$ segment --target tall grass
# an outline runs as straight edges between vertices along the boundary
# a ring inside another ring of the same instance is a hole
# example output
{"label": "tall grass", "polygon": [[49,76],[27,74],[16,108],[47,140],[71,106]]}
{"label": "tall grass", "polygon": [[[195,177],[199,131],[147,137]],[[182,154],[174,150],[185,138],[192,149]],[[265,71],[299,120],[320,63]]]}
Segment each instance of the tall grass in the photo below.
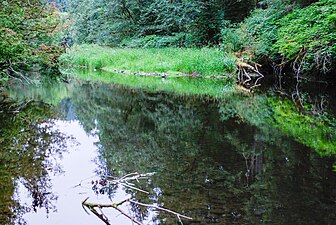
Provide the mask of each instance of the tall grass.
{"label": "tall grass", "polygon": [[119,48],[112,48],[95,45],[82,45],[80,46],[75,46],[62,56],[60,60],[63,65],[71,65],[90,68],[110,70],[127,70],[131,72],[155,72],[160,73],[164,72],[170,74],[177,74],[181,73],[186,74],[190,74],[195,73],[207,76],[216,75],[227,75],[235,73],[236,68],[235,64],[236,58],[232,55],[215,48],[204,48],[200,49],[194,48],[153,48],[147,49]]}

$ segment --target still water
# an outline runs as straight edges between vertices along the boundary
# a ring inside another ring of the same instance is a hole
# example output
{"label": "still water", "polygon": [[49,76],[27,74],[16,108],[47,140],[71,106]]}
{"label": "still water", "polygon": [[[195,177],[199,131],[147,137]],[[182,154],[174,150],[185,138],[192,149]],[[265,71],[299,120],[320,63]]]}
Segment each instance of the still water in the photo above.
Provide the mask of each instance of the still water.
{"label": "still water", "polygon": [[[152,93],[96,82],[74,81],[69,84],[48,83],[35,86],[19,84],[14,85],[7,91],[12,100],[2,99],[0,114],[1,147],[0,154],[0,224],[56,225],[79,224],[97,225],[105,223],[81,204],[86,198],[88,203],[105,204],[117,203],[127,199],[169,209],[194,219],[179,219],[176,215],[127,202],[118,207],[121,211],[144,224],[204,224],[336,224],[336,173],[332,171],[335,164],[336,140],[334,117],[298,116],[295,104],[282,98],[267,94],[248,96],[233,94],[219,100],[190,96],[181,96],[165,93]],[[110,224],[131,225],[132,221],[114,208],[104,208],[98,213],[104,213]],[[126,185],[113,184],[110,180],[135,172],[143,174],[154,173],[144,179],[132,180]],[[310,122],[316,118],[319,122]]]}

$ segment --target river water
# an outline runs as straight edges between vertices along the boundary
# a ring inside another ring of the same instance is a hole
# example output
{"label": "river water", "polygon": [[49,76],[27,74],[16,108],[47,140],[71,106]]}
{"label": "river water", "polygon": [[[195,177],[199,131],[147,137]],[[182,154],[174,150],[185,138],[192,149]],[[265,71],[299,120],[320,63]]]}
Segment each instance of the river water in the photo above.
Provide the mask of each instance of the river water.
{"label": "river water", "polygon": [[[333,115],[315,105],[305,106],[310,113],[302,114],[297,111],[297,105],[284,97],[278,97],[272,94],[258,94],[247,96],[233,94],[220,99],[150,92],[103,83],[74,80],[70,84],[60,83],[50,83],[34,85],[15,84],[5,92],[12,100],[2,98],[0,114],[1,135],[0,166],[0,224],[57,225],[77,224],[86,225],[105,224],[102,220],[82,205],[83,200],[95,204],[106,204],[117,203],[127,199],[169,209],[194,219],[189,220],[153,207],[144,207],[127,202],[118,207],[124,213],[145,224],[205,224],[336,224],[336,173],[333,168],[335,164],[336,142],[335,121]],[[103,213],[111,224],[135,224],[115,208],[104,208],[98,213]],[[131,180],[127,183],[114,183],[116,179],[135,172],[148,175],[145,179]]]}

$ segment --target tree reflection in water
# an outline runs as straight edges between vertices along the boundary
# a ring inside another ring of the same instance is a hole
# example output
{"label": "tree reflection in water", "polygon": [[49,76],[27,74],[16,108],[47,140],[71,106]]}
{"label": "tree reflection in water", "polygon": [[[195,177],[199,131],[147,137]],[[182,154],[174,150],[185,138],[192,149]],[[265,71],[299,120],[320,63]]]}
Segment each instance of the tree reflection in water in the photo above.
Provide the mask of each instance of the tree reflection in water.
{"label": "tree reflection in water", "polygon": [[[219,100],[214,100],[192,96],[177,96],[165,93],[150,93],[107,84],[74,81],[66,88],[55,91],[67,118],[77,118],[88,133],[97,133],[99,139],[97,143],[99,158],[98,175],[120,177],[129,173],[137,172],[141,173],[156,172],[149,180],[143,180],[136,184],[139,188],[150,192],[149,196],[131,189],[125,190],[133,199],[146,203],[153,203],[194,218],[194,221],[184,221],[185,224],[331,224],[336,220],[335,207],[336,195],[335,191],[336,175],[331,169],[336,157],[322,157],[315,153],[320,149],[321,156],[329,151],[321,151],[325,146],[332,146],[329,152],[334,152],[335,127],[320,123],[309,123],[310,117],[302,117],[298,114],[290,101],[279,99],[273,96],[257,95],[246,97],[230,94]],[[15,215],[20,215],[11,209],[19,209],[23,212],[28,210],[17,203],[12,197],[18,180],[28,187],[32,187],[31,195],[38,196],[35,209],[42,205],[51,209],[52,195],[48,193],[48,169],[56,164],[48,155],[63,151],[61,146],[52,144],[62,140],[61,136],[54,131],[47,133],[50,120],[46,121],[40,118],[54,118],[52,110],[44,105],[30,103],[18,114],[3,113],[1,122],[9,134],[2,134],[1,141],[4,147],[1,153],[1,185],[7,188],[2,188],[1,198],[5,198],[1,206],[13,222]],[[130,204],[131,214],[140,221],[150,224],[177,224],[176,217],[146,209],[135,204]],[[120,189],[115,185],[103,190],[93,184],[95,192],[108,194],[112,201]],[[319,149],[311,149],[306,146],[315,146],[316,142]],[[18,168],[27,168],[27,175]],[[34,107],[35,115],[28,110]]]}
{"label": "tree reflection in water", "polygon": [[[33,210],[34,211],[44,208],[47,212],[55,210],[54,203],[58,196],[51,192],[51,182],[49,177],[49,173],[60,173],[61,169],[57,163],[57,159],[61,156],[65,148],[65,141],[66,137],[53,128],[53,119],[57,115],[51,106],[38,102],[26,102],[19,105],[4,99],[0,103],[0,205],[0,224],[24,224],[25,222],[22,218],[23,214]],[[17,195],[19,183],[21,183],[27,190],[31,198],[31,205],[21,205]]]}
{"label": "tree reflection in water", "polygon": [[[181,97],[160,93],[154,94],[115,86],[96,83],[85,83],[76,85],[73,91],[72,98],[77,116],[88,133],[97,127],[100,141],[98,145],[104,175],[119,176],[137,171],[141,173],[156,172],[155,176],[147,182],[138,182],[139,188],[150,191],[150,196],[130,190],[127,191],[137,200],[149,203],[153,202],[194,218],[193,222],[185,222],[185,224],[207,224],[211,223],[222,224],[314,224],[324,220],[327,224],[336,219],[333,209],[336,195],[333,185],[336,181],[335,175],[332,171],[333,158],[322,158],[313,151],[287,136],[272,122],[274,113],[265,96],[246,98],[239,96],[229,96],[220,101],[216,101],[194,97]],[[137,220],[144,221],[150,215],[149,211],[136,205],[130,205]],[[176,224],[176,218],[172,218],[160,212],[152,224]],[[111,187],[108,192],[112,198],[117,187]]]}

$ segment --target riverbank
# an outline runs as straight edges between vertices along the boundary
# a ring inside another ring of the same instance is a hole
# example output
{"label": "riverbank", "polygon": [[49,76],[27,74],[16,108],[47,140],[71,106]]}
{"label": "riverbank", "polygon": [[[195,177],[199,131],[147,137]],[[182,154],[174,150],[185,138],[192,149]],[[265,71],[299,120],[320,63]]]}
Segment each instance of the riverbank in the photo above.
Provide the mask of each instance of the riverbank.
{"label": "riverbank", "polygon": [[139,88],[154,92],[157,91],[174,92],[178,94],[206,95],[212,97],[219,98],[227,92],[232,92],[235,86],[237,70],[236,61],[236,57],[232,55],[215,48],[164,48],[148,49],[112,48],[104,46],[92,45],[81,45],[72,47],[62,56],[60,60],[63,67],[63,74],[84,80],[101,81],[108,83],[123,85],[132,88]]}
{"label": "riverbank", "polygon": [[236,64],[237,58],[232,54],[227,53],[217,48],[149,48],[145,49],[141,48],[112,48],[96,45],[76,45],[67,51],[60,59],[62,65],[94,69],[100,69],[108,71],[128,71],[133,73],[137,72],[156,73],[165,73],[171,75],[183,74],[209,76],[225,76],[229,78],[235,74],[237,69]]}

